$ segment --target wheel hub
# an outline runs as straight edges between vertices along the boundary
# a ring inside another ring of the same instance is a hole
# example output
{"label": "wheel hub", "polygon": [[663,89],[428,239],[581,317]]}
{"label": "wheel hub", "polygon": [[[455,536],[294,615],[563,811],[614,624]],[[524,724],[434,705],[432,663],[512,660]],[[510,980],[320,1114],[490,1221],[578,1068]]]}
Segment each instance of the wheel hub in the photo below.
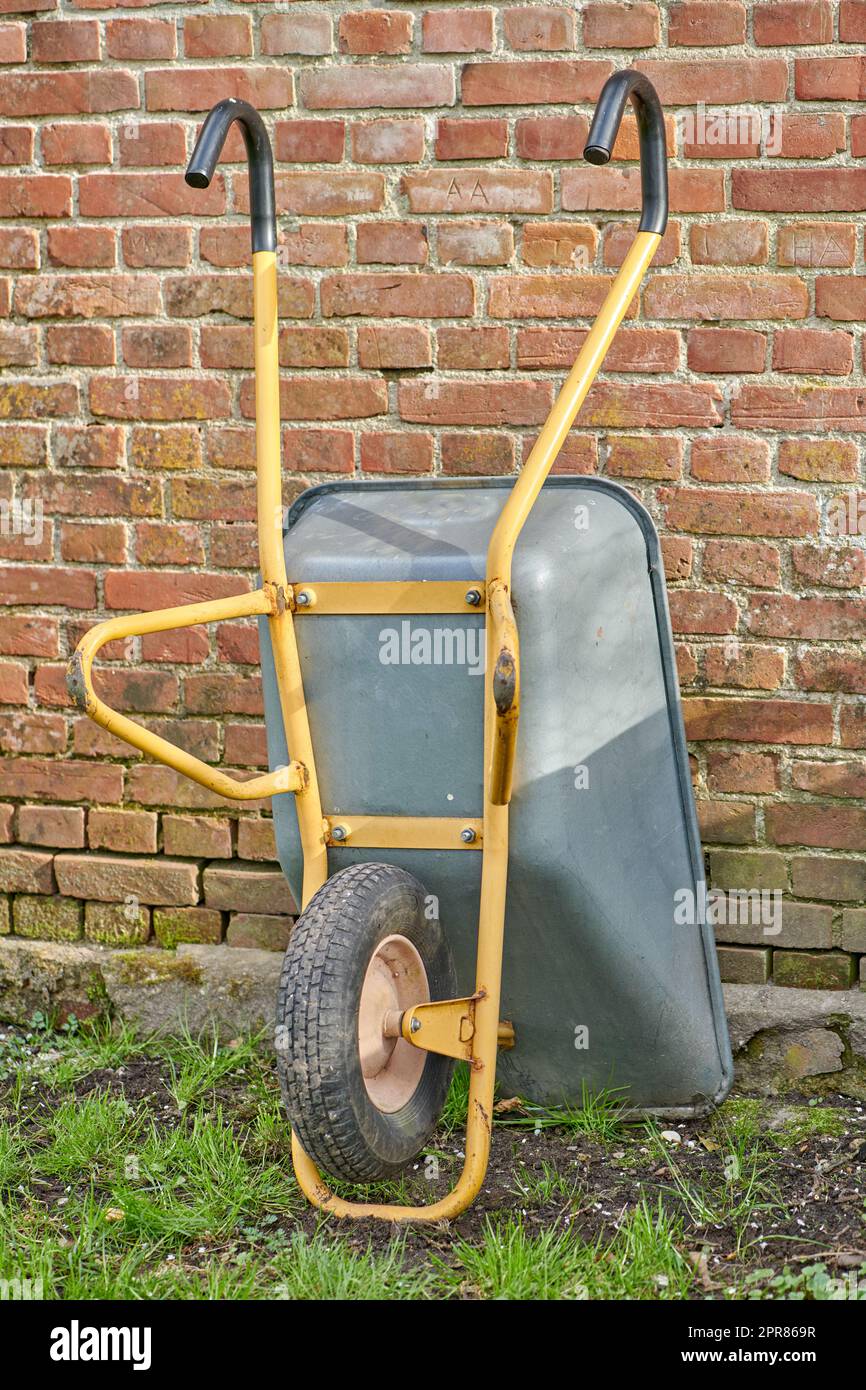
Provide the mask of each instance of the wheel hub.
{"label": "wheel hub", "polygon": [[408,1103],[415,1091],[424,1069],[427,1053],[414,1047],[399,1035],[399,1018],[407,1008],[430,1000],[428,979],[421,957],[412,942],[402,935],[392,935],[380,942],[368,965],[360,997],[358,1028],[359,1053],[365,1086],[371,1100],[383,1113],[393,1113]]}

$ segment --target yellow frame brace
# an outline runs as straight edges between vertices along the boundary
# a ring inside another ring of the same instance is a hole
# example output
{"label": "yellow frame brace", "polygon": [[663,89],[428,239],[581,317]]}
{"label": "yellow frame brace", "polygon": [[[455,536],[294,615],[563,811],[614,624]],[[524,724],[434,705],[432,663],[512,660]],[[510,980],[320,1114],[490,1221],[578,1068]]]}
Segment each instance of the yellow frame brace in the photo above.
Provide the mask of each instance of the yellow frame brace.
{"label": "yellow frame brace", "polygon": [[[336,585],[289,586],[285,567],[281,481],[276,259],[272,251],[253,254],[258,537],[263,588],[235,598],[113,619],[87,633],[70,664],[70,688],[81,707],[106,729],[221,795],[239,799],[294,792],[304,855],[302,907],[328,879],[327,842],[341,820],[357,827],[355,844],[366,836],[420,843],[424,820],[374,827],[363,817],[323,818],[292,612],[486,612],[486,668],[484,694],[484,806],[479,838],[482,857],[482,879],[470,1050],[471,1067],[464,1168],[455,1186],[444,1198],[422,1207],[348,1201],[332,1193],[294,1134],[291,1146],[297,1182],[313,1204],[339,1216],[434,1221],[456,1217],[472,1202],[485,1176],[490,1146],[497,1046],[510,1044],[514,1035],[499,1017],[508,850],[508,814],[519,714],[519,649],[511,596],[512,556],[520,532],[659,243],[658,233],[639,232],[496,524],[488,549],[485,584],[408,586]],[[287,744],[293,759],[287,768],[242,782],[212,768],[106,706],[93,691],[91,669],[94,656],[108,640],[254,614],[267,615]],[[436,1035],[447,1036],[450,1021],[465,1001],[441,1001],[443,1013]],[[314,592],[308,606],[295,606],[305,588]],[[474,587],[479,590],[478,606],[467,604],[465,596]],[[451,834],[452,827],[440,825],[433,838]],[[424,1008],[429,1032],[435,1003]],[[422,1047],[419,1037],[408,1031],[409,1040]]]}

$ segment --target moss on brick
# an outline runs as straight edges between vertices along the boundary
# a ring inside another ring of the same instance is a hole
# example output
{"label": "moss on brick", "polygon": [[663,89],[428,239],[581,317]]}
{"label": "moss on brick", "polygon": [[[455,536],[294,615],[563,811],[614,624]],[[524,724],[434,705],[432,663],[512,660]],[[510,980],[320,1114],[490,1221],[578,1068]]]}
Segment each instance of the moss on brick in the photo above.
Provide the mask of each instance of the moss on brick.
{"label": "moss on brick", "polygon": [[82,935],[82,905],[77,899],[57,896],[21,895],[15,898],[13,908],[14,933],[23,937],[57,941],[71,941],[80,939]]}
{"label": "moss on brick", "polygon": [[178,956],[172,952],[155,948],[147,948],[137,951],[117,951],[115,959],[120,968],[120,976],[123,984],[152,988],[175,982],[194,985],[202,984],[202,972],[198,963],[185,956]]}
{"label": "moss on brick", "polygon": [[775,951],[773,962],[773,981],[778,985],[803,988],[841,990],[851,988],[855,982],[855,958],[842,952],[831,951],[823,952]]}
{"label": "moss on brick", "polygon": [[222,915],[220,911],[204,908],[180,908],[176,909],[156,909],[154,913],[154,929],[156,937],[163,947],[173,949],[180,943],[199,944],[219,944],[222,938]]}
{"label": "moss on brick", "polygon": [[148,908],[136,907],[131,904],[109,904],[93,902],[85,904],[85,938],[101,945],[122,946],[145,944],[150,935],[150,914]]}

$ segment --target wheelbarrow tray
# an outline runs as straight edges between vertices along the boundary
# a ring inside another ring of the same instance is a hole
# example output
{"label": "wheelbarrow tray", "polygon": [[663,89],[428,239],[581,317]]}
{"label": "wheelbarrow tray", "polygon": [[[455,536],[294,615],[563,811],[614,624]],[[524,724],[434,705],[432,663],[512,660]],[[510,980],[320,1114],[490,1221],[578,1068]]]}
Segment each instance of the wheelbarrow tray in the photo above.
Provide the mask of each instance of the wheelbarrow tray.
{"label": "wheelbarrow tray", "polygon": [[[515,551],[512,592],[521,642],[522,702],[512,803],[501,1016],[515,1026],[516,1045],[498,1057],[500,1092],[545,1104],[580,1104],[585,1089],[623,1088],[622,1099],[634,1110],[689,1115],[722,1100],[733,1074],[712,930],[706,920],[704,879],[658,538],[648,512],[623,488],[604,479],[559,477],[547,480]],[[484,615],[299,615],[297,639],[325,814],[480,818],[482,814],[483,682],[480,668]],[[483,583],[488,545],[508,480],[337,482],[310,489],[291,507],[284,536],[289,582],[450,580]],[[472,993],[479,907],[481,854],[470,850],[371,849],[346,846],[329,847],[329,872],[369,859],[394,863],[416,875],[434,901],[453,946],[461,991]],[[295,899],[300,902],[303,864],[294,796],[277,795],[273,808],[278,857]],[[260,620],[269,763],[273,770],[289,762],[266,620]]]}

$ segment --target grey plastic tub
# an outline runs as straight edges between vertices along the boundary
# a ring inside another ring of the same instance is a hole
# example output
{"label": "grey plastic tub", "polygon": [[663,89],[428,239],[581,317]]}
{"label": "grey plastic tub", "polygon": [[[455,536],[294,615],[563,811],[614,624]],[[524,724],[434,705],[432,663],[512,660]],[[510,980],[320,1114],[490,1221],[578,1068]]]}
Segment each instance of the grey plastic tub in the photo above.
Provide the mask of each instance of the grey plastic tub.
{"label": "grey plastic tub", "polygon": [[[512,590],[521,643],[522,700],[511,822],[502,1013],[516,1028],[516,1046],[498,1057],[502,1094],[579,1105],[584,1089],[621,1088],[631,1108],[689,1114],[722,1100],[733,1074],[712,931],[705,921],[702,858],[688,768],[658,538],[648,514],[626,490],[603,479],[558,477],[547,481],[516,546]],[[324,813],[479,817],[482,813],[482,615],[302,616],[296,625]],[[337,482],[307,491],[290,511],[285,540],[289,581],[483,580],[488,539],[505,498],[506,481]],[[329,872],[361,860],[386,860],[411,870],[436,899],[456,957],[461,991],[472,992],[481,866],[480,852],[339,849],[329,850]],[[301,900],[302,857],[293,795],[272,801],[279,858],[296,900]],[[266,622],[260,624],[270,767],[288,762]],[[690,892],[696,909],[690,925],[679,925],[674,910]]]}

